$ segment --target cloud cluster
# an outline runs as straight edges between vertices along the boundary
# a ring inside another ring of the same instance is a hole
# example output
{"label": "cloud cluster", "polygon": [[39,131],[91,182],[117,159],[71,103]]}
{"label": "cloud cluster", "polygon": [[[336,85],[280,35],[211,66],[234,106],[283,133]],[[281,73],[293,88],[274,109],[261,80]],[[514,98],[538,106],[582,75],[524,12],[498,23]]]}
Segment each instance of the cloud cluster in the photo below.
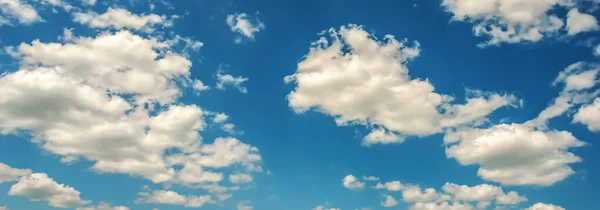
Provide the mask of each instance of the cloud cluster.
{"label": "cloud cluster", "polygon": [[424,136],[434,134],[453,127],[481,124],[486,121],[486,116],[497,109],[506,106],[518,106],[518,101],[514,96],[473,90],[469,90],[465,104],[453,104],[452,96],[436,93],[433,85],[429,81],[410,77],[406,63],[420,55],[419,44],[415,42],[410,46],[404,41],[399,41],[390,35],[386,35],[383,41],[378,40],[359,25],[347,25],[337,30],[333,28],[323,33],[321,38],[312,44],[310,51],[299,64],[295,73],[284,78],[285,82],[297,84],[295,89],[287,95],[289,106],[298,113],[315,110],[334,117],[339,126],[357,124],[366,126],[372,131],[364,139],[364,144],[385,144],[402,142],[406,136]]}
{"label": "cloud cluster", "polygon": [[167,20],[166,16],[160,16],[156,14],[139,14],[141,15],[134,14],[125,9],[119,8],[108,8],[105,13],[101,14],[92,11],[82,12],[77,12],[73,13],[73,21],[78,23],[87,25],[91,28],[98,28],[100,29],[111,28],[119,30],[124,29],[128,29],[147,32],[153,32],[156,25],[162,25],[167,27],[172,25],[172,20]]}
{"label": "cloud cluster", "polygon": [[197,208],[204,206],[206,204],[214,204],[215,202],[210,195],[197,196],[193,195],[183,195],[178,193],[174,191],[164,190],[156,190],[149,192],[139,192],[140,197],[135,201],[136,203],[155,204],[181,205],[186,207],[190,207]]}
{"label": "cloud cluster", "polygon": [[79,197],[81,193],[72,187],[61,184],[58,183],[44,173],[35,173],[22,177],[16,184],[12,185],[7,195],[16,196],[23,196],[33,201],[42,201],[40,200],[48,201],[48,205],[59,208],[71,208],[87,204],[92,201],[87,200],[83,200]]}
{"label": "cloud cluster", "polygon": [[242,43],[242,37],[245,37],[246,39],[255,40],[255,34],[265,29],[265,24],[258,19],[259,18],[254,18],[254,20],[250,19],[249,15],[245,13],[237,13],[233,14],[229,14],[226,18],[226,21],[230,28],[232,32],[238,33],[242,36],[238,36],[235,41],[237,43]]}
{"label": "cloud cluster", "polygon": [[[565,26],[568,35],[575,35],[579,33],[598,29],[598,25],[596,19],[591,15],[582,13],[576,8],[577,4],[568,0],[530,0],[526,1],[512,0],[442,0],[442,6],[446,11],[452,14],[452,21],[467,22],[473,24],[473,31],[475,36],[484,37],[488,40],[479,46],[497,45],[505,43],[537,42],[541,40],[545,37],[555,36],[560,33]],[[567,16],[567,23],[565,24],[563,17],[559,17],[554,10],[557,8],[562,8],[571,9]]]}

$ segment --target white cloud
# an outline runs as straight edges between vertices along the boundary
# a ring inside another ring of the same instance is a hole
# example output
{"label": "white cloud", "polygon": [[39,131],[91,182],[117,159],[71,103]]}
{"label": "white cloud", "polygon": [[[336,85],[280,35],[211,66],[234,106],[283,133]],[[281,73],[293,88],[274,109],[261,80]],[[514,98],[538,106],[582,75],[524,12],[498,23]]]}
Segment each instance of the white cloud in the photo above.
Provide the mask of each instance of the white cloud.
{"label": "white cloud", "polygon": [[385,189],[389,191],[399,191],[403,189],[404,185],[399,181],[390,181],[392,182],[387,182],[384,184],[379,183],[374,187],[377,189]]}
{"label": "white cloud", "polygon": [[65,11],[69,11],[74,8],[73,7],[73,6],[64,1],[60,0],[42,0],[42,3],[47,4],[49,4],[55,7],[60,7],[64,9]]}
{"label": "white cloud", "polygon": [[[516,192],[512,191],[505,193],[501,187],[487,184],[483,184],[470,187],[466,185],[459,185],[452,183],[446,183],[442,188],[444,192],[452,196],[453,200],[471,202],[485,203],[488,204],[495,200],[495,204],[507,205],[511,205],[520,203],[529,200],[525,197],[520,195]],[[477,205],[480,206],[487,206],[485,205]]]}
{"label": "white cloud", "polygon": [[110,204],[101,202],[101,203],[96,206],[86,207],[82,207],[75,209],[78,210],[130,210],[130,208],[123,206],[111,206]]}
{"label": "white cloud", "polygon": [[254,208],[251,205],[251,201],[247,200],[243,200],[245,201],[240,201],[237,206],[237,210],[251,210]]}
{"label": "white cloud", "polygon": [[26,176],[32,173],[33,172],[29,169],[22,169],[12,168],[4,163],[0,162],[0,183],[16,181],[20,179],[21,177]]}
{"label": "white cloud", "polygon": [[221,69],[217,73],[217,88],[221,90],[225,90],[226,86],[230,86],[234,87],[240,91],[242,93],[246,94],[248,91],[246,87],[242,86],[245,82],[249,80],[250,79],[241,76],[235,77],[229,74],[225,74]]}
{"label": "white cloud", "polygon": [[501,124],[485,129],[469,128],[447,133],[443,140],[447,143],[459,142],[457,144],[453,144],[446,149],[446,155],[451,158],[455,158],[463,165],[479,165],[478,175],[484,179],[508,185],[535,185],[548,186],[566,178],[575,172],[567,165],[572,163],[581,162],[580,158],[567,151],[571,148],[585,145],[570,133],[565,131],[543,131],[519,124]]}
{"label": "white cloud", "polygon": [[559,0],[530,0],[526,1],[512,0],[443,0],[442,5],[445,9],[453,15],[452,20],[473,23],[474,35],[490,39],[480,46],[493,45],[504,43],[536,42],[547,36],[551,36],[564,26],[563,20],[555,15],[548,13],[554,8],[558,6],[566,6],[565,1]]}
{"label": "white cloud", "polygon": [[363,179],[367,181],[378,181],[379,179],[379,177],[371,176],[363,176]]}
{"label": "white cloud", "polygon": [[593,16],[588,14],[580,13],[578,9],[572,9],[568,12],[567,17],[567,26],[568,34],[570,35],[574,35],[583,32],[598,30],[599,28],[597,19]]}
{"label": "white cloud", "polygon": [[144,204],[158,204],[179,205],[187,207],[191,207],[198,208],[203,206],[206,204],[212,204],[216,203],[212,199],[210,195],[197,196],[193,195],[183,195],[178,193],[174,191],[164,190],[156,190],[149,192],[139,192],[140,197],[134,202]]}
{"label": "white cloud", "polygon": [[0,0],[0,8],[1,14],[0,19],[5,21],[0,21],[0,25],[4,22],[10,24],[9,20],[4,18],[16,19],[22,24],[30,24],[36,22],[42,21],[42,19],[32,5],[19,0]]}
{"label": "white cloud", "polygon": [[593,50],[593,54],[596,56],[600,56],[600,44],[596,45],[596,46]]}
{"label": "white cloud", "polygon": [[213,118],[213,122],[216,123],[222,123],[226,121],[230,117],[224,113],[217,113]]}
{"label": "white cloud", "polygon": [[5,206],[0,206],[0,210],[9,210],[9,208]]}
{"label": "white cloud", "polygon": [[[249,19],[250,17],[245,13],[238,13],[234,14],[227,15],[226,21],[232,31],[240,34],[249,39],[254,40],[255,33],[258,33],[266,27],[257,17],[254,21]],[[241,37],[236,38],[236,43],[241,42]]]}
{"label": "white cloud", "polygon": [[235,135],[236,133],[235,129],[234,131],[235,125],[230,123],[225,123],[227,124],[223,124],[221,127],[222,130],[232,135]]}
{"label": "white cloud", "polygon": [[596,98],[592,104],[582,106],[573,117],[573,122],[581,123],[582,124],[587,125],[587,128],[591,131],[597,132],[600,131],[600,98]]}
{"label": "white cloud", "polygon": [[398,204],[397,200],[392,197],[394,196],[388,195],[384,198],[386,198],[384,202],[383,200],[380,204],[381,206],[386,207],[390,207],[397,206]]}
{"label": "white cloud", "polygon": [[564,210],[566,209],[559,206],[556,206],[552,204],[537,203],[526,209],[524,210]]}
{"label": "white cloud", "polygon": [[343,178],[343,186],[348,189],[352,190],[356,190],[363,189],[365,184],[364,182],[360,182],[355,176],[351,175],[347,175],[347,176]]}
{"label": "white cloud", "polygon": [[252,182],[253,179],[251,175],[240,173],[236,173],[238,174],[233,174],[229,175],[229,181],[234,184],[241,184],[245,183]]}
{"label": "white cloud", "polygon": [[468,204],[464,204],[457,202],[450,203],[446,202],[438,203],[423,203],[419,202],[408,208],[411,210],[470,210],[474,209],[472,205]]}
{"label": "white cloud", "polygon": [[50,178],[44,173],[34,173],[23,177],[9,189],[8,195],[13,196],[23,196],[33,201],[39,201],[43,200],[48,201],[48,205],[59,208],[72,208],[90,203],[90,201],[80,199],[80,192],[72,187],[63,184],[59,184],[51,178]]}
{"label": "white cloud", "polygon": [[427,80],[415,79],[410,77],[405,63],[419,55],[420,51],[418,42],[409,47],[405,42],[400,42],[388,34],[382,42],[377,40],[360,26],[351,25],[325,31],[322,38],[312,44],[310,51],[299,64],[295,73],[284,78],[287,83],[294,83],[298,86],[287,95],[289,106],[299,113],[305,112],[312,109],[334,117],[337,124],[341,126],[359,124],[371,128],[371,133],[364,138],[364,144],[395,143],[403,141],[403,136],[410,135],[425,136],[440,132],[447,128],[465,125],[481,124],[492,111],[504,106],[514,105],[518,102],[514,96],[468,90],[467,104],[459,105],[451,104],[453,97],[436,93],[432,84]]}
{"label": "white cloud", "polygon": [[555,100],[535,118],[522,124],[515,123],[494,125],[486,129],[472,128],[465,128],[447,132],[444,138],[445,143],[449,145],[446,150],[446,156],[457,159],[462,165],[479,165],[478,175],[487,180],[501,183],[505,185],[532,185],[549,186],[568,177],[574,173],[569,164],[580,162],[581,158],[568,151],[572,148],[583,146],[584,142],[580,141],[569,132],[549,129],[547,125],[548,120],[563,114],[576,105],[588,102],[598,95],[598,92],[585,92],[597,84],[596,78],[599,70],[595,65],[580,62],[571,65],[561,72],[552,85],[564,85],[563,89]]}
{"label": "white cloud", "polygon": [[134,14],[125,9],[119,8],[108,8],[106,12],[101,15],[91,11],[84,13],[79,12],[73,13],[74,17],[73,21],[87,25],[92,28],[113,28],[118,30],[123,29],[130,29],[147,32],[152,32],[156,25],[170,26],[172,24],[170,20],[167,20],[165,16],[160,16],[155,14],[141,15]]}
{"label": "white cloud", "polygon": [[[229,175],[210,171],[215,168],[242,167],[249,173],[259,171],[261,158],[256,148],[233,138],[217,138],[214,143],[206,142],[199,133],[204,130],[207,124],[205,117],[209,112],[197,106],[181,104],[178,100],[182,93],[181,87],[194,81],[189,78],[191,63],[186,57],[170,48],[170,44],[151,37],[145,38],[126,31],[100,33],[95,37],[74,37],[68,43],[44,43],[38,40],[7,49],[10,54],[21,61],[21,68],[0,76],[0,112],[0,134],[13,134],[24,130],[32,135],[31,140],[47,152],[58,155],[62,158],[61,162],[68,163],[81,159],[92,162],[92,170],[101,173],[119,173],[147,179],[154,183],[179,184],[189,187],[219,182]],[[225,194],[214,194],[225,198]]]}
{"label": "white cloud", "polygon": [[200,92],[205,91],[210,89],[210,87],[205,85],[204,84],[202,81],[198,80],[194,80],[193,87],[194,90],[198,92]]}
{"label": "white cloud", "polygon": [[336,208],[329,208],[322,206],[318,206],[312,209],[313,210],[340,210],[342,209]]}
{"label": "white cloud", "polygon": [[416,185],[412,185],[414,186],[407,186],[402,189],[402,196],[404,201],[407,202],[417,202],[417,203],[421,202],[426,203],[438,201],[444,201],[449,200],[448,196],[438,193],[435,189],[431,188],[427,188],[423,190],[418,186]]}

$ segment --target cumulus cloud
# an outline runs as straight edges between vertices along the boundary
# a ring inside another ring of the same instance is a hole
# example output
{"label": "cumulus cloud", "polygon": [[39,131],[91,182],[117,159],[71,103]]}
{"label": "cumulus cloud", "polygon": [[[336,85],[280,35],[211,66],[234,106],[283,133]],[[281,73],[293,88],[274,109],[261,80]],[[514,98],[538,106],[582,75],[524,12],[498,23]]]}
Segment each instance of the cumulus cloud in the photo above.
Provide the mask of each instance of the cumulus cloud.
{"label": "cumulus cloud", "polygon": [[380,204],[381,206],[386,207],[390,207],[397,206],[399,204],[396,199],[392,196],[391,195],[387,195],[385,198],[385,201],[382,201]]}
{"label": "cumulus cloud", "polygon": [[486,120],[486,116],[500,107],[517,104],[518,100],[513,96],[473,90],[469,90],[466,104],[457,105],[452,103],[453,97],[436,93],[432,84],[426,79],[410,78],[406,63],[420,55],[419,43],[409,44],[405,41],[399,41],[390,35],[386,35],[383,41],[378,40],[358,25],[347,25],[337,30],[333,28],[322,33],[323,37],[312,44],[310,51],[299,64],[295,73],[284,78],[286,83],[296,83],[296,88],[287,95],[289,106],[299,113],[315,110],[334,117],[337,124],[341,126],[359,124],[370,128],[371,132],[364,139],[364,144],[385,144],[402,142],[407,135],[425,136],[440,132],[445,129],[459,126],[480,124]]}
{"label": "cumulus cloud", "polygon": [[559,206],[556,206],[552,204],[537,203],[529,207],[524,210],[564,210],[566,209]]}
{"label": "cumulus cloud", "polygon": [[0,162],[0,183],[16,181],[20,179],[21,177],[26,176],[31,174],[33,172],[29,169],[21,169],[13,168],[5,164]]}
{"label": "cumulus cloud", "polygon": [[134,202],[142,204],[158,204],[179,205],[187,207],[191,207],[198,208],[203,206],[206,204],[214,204],[215,202],[210,195],[197,196],[193,195],[183,195],[178,193],[174,191],[164,190],[156,190],[149,192],[139,192],[140,197]]}
{"label": "cumulus cloud", "polygon": [[564,26],[564,22],[556,15],[549,13],[552,9],[562,6],[567,6],[566,1],[560,0],[539,0],[517,1],[493,0],[443,0],[442,5],[446,11],[452,14],[452,20],[455,21],[467,22],[473,24],[473,31],[475,36],[484,37],[489,40],[479,46],[496,45],[504,43],[536,42],[547,36],[551,36],[559,31]]}
{"label": "cumulus cloud", "polygon": [[347,175],[347,176],[343,178],[343,186],[348,189],[352,190],[356,190],[363,189],[365,184],[365,183],[358,180],[355,176],[351,175]]}
{"label": "cumulus cloud", "polygon": [[101,202],[101,203],[96,206],[86,207],[82,207],[75,209],[78,210],[130,210],[130,208],[123,206],[111,206],[110,204]]}
{"label": "cumulus cloud", "polygon": [[29,175],[22,177],[16,184],[12,185],[8,193],[11,196],[23,196],[33,201],[42,201],[40,200],[48,201],[48,205],[59,208],[72,208],[90,203],[90,201],[80,199],[80,192],[72,187],[61,184],[58,183],[44,173],[34,173]]}
{"label": "cumulus cloud", "polygon": [[[265,29],[265,25],[257,18],[252,19],[245,13],[238,13],[232,14],[227,15],[226,21],[232,31],[238,33],[247,39],[254,40],[255,34]],[[242,41],[241,37],[236,38],[236,43],[240,43]]]}
{"label": "cumulus cloud", "polygon": [[202,81],[198,80],[194,80],[193,85],[194,86],[192,86],[195,91],[200,92],[205,91],[210,89],[210,87],[205,85]]}
{"label": "cumulus cloud", "polygon": [[399,181],[390,181],[392,182],[387,182],[384,184],[379,183],[374,187],[377,189],[385,189],[389,191],[400,191],[405,186]]}
{"label": "cumulus cloud", "polygon": [[32,5],[20,0],[0,0],[0,13],[1,11],[0,20],[0,25],[5,24],[11,24],[10,20],[14,19],[18,20],[22,24],[30,24],[36,22],[42,21],[42,19]]}
{"label": "cumulus cloud", "polygon": [[213,118],[213,122],[216,123],[222,123],[226,121],[230,117],[227,114],[223,113],[217,113]]}
{"label": "cumulus cloud", "polygon": [[600,98],[596,98],[592,104],[582,106],[573,117],[573,122],[581,123],[582,124],[587,125],[587,128],[591,131],[597,132],[600,131]]}
{"label": "cumulus cloud", "polygon": [[[527,201],[527,198],[514,191],[506,192],[501,187],[487,184],[483,184],[472,186],[453,184],[455,183],[446,183],[439,192],[433,188],[422,188],[418,185],[406,184],[402,184],[398,181],[392,181],[385,184],[378,183],[374,188],[390,191],[400,191],[402,196],[403,201],[411,205],[410,209],[438,210],[455,209],[473,209],[475,205],[479,209],[485,209],[492,204],[499,208],[505,206],[518,204]],[[388,204],[395,206],[393,197],[387,195],[385,200],[380,203],[386,208]]]}
{"label": "cumulus cloud", "polygon": [[0,112],[0,134],[14,134],[24,130],[32,134],[31,141],[38,143],[45,151],[61,156],[61,162],[69,163],[82,159],[92,162],[92,170],[102,173],[116,173],[145,178],[155,183],[173,183],[189,186],[204,185],[222,181],[228,175],[211,169],[239,166],[249,173],[259,171],[261,158],[257,148],[233,138],[216,138],[213,143],[205,142],[199,132],[203,131],[207,124],[205,117],[208,112],[197,106],[177,102],[183,91],[179,88],[193,81],[189,76],[191,63],[186,57],[170,48],[170,44],[156,38],[139,36],[127,31],[101,33],[94,37],[73,37],[66,43],[45,43],[38,40],[8,48],[8,53],[21,61],[20,69],[0,76]]}
{"label": "cumulus cloud", "polygon": [[[555,100],[535,118],[524,123],[498,124],[485,129],[475,128],[465,128],[445,133],[444,141],[448,146],[445,153],[448,157],[457,159],[462,165],[479,165],[478,175],[487,180],[501,183],[505,185],[532,185],[549,186],[568,177],[574,173],[569,164],[580,162],[581,158],[568,151],[573,148],[583,146],[584,142],[580,141],[569,132],[565,131],[559,131],[548,128],[548,120],[562,115],[577,105],[587,103],[598,95],[598,91],[593,92],[587,91],[597,84],[598,66],[580,62],[571,65],[561,72],[552,84],[556,86],[561,85],[563,89]],[[574,121],[579,123],[580,115],[576,114]],[[580,109],[586,109],[586,105]]]}
{"label": "cumulus cloud", "polygon": [[588,14],[582,13],[580,13],[578,9],[572,9],[568,12],[567,17],[567,26],[568,34],[571,35],[575,35],[582,32],[586,32],[591,31],[598,30],[599,28],[597,19],[593,16]]}
{"label": "cumulus cloud", "polygon": [[92,28],[98,28],[102,29],[107,28],[113,28],[118,30],[123,29],[130,29],[139,31],[150,32],[154,31],[154,27],[157,25],[169,26],[173,23],[164,16],[160,16],[156,14],[139,14],[141,15],[134,14],[125,9],[119,8],[108,8],[106,12],[102,14],[100,14],[90,11],[84,13],[80,12],[73,13],[73,21],[87,25]]}

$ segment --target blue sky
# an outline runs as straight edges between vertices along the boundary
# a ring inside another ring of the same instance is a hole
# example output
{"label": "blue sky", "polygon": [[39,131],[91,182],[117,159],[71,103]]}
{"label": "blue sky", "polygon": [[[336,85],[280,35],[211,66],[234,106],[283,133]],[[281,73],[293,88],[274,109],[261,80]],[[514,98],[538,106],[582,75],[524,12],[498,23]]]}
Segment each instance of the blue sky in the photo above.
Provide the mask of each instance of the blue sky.
{"label": "blue sky", "polygon": [[299,1],[232,1],[200,0],[180,1],[0,0],[0,69],[0,210],[41,209],[114,210],[141,209],[318,209],[364,209],[467,210],[475,209],[592,210],[600,193],[597,140],[600,129],[599,49],[598,1],[542,0],[521,1],[503,0],[416,0],[367,2],[355,0]]}

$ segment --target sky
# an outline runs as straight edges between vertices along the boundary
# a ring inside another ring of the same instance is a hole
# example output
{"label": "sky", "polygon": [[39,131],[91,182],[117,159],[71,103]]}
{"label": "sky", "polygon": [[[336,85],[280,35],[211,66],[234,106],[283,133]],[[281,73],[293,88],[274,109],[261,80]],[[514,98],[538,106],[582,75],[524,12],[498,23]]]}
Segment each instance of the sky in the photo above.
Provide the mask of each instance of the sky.
{"label": "sky", "polygon": [[348,0],[280,1],[240,0],[0,0],[0,210],[139,210],[217,209],[250,210],[376,210],[380,209],[423,210],[592,210],[600,198],[600,151],[597,146],[600,129],[600,25],[600,0],[390,0],[370,1]]}

